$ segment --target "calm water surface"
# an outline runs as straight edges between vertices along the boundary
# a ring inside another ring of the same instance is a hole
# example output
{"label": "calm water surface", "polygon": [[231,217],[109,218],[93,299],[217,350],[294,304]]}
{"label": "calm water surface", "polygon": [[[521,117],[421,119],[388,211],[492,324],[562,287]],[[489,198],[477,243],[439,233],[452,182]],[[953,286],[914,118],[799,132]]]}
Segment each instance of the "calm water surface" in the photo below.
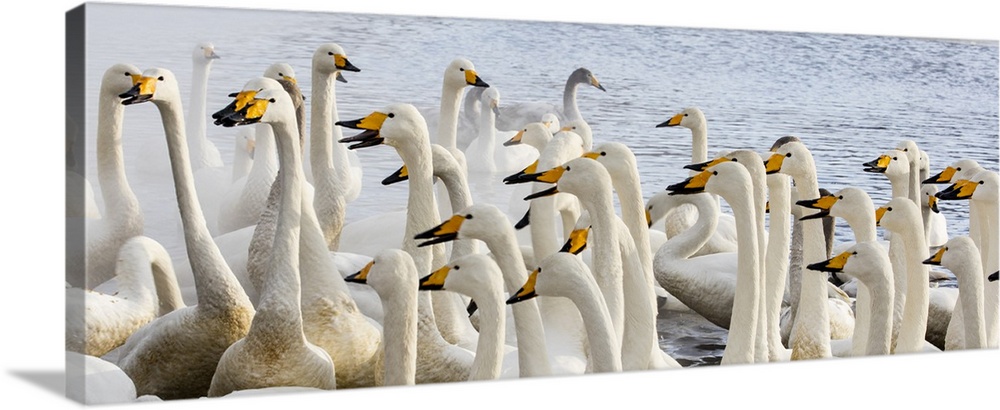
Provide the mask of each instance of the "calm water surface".
{"label": "calm water surface", "polygon": [[[691,140],[688,129],[653,127],[687,106],[701,107],[709,123],[709,155],[721,150],[752,149],[764,154],[778,136],[798,135],[813,152],[821,186],[834,190],[853,185],[866,190],[878,206],[888,201],[891,187],[884,176],[861,172],[862,163],[873,159],[903,139],[912,139],[930,154],[932,173],[959,159],[971,158],[995,172],[998,164],[998,42],[633,26],[377,16],[370,15],[89,4],[87,18],[87,119],[96,119],[98,85],[105,69],[116,62],[171,69],[178,77],[185,103],[190,92],[191,50],[198,41],[212,41],[222,58],[213,64],[208,87],[208,110],[212,113],[230,102],[227,96],[274,62],[287,62],[296,69],[300,88],[309,97],[311,56],[317,46],[328,41],[340,44],[361,73],[344,73],[350,83],[336,85],[340,118],[356,119],[393,102],[408,102],[422,108],[439,106],[442,71],[455,56],[472,60],[481,77],[501,92],[503,103],[530,101],[560,103],[566,77],[577,67],[588,67],[600,80],[608,92],[581,86],[578,96],[580,111],[593,128],[595,143],[615,140],[629,145],[635,152],[646,198],[687,177]],[[170,174],[157,171],[168,159],[159,115],[151,103],[127,108],[124,139],[128,176],[146,214],[146,234],[161,242],[179,260],[185,256]],[[348,210],[348,222],[406,206],[406,184],[384,187],[378,182],[401,165],[393,148],[377,147],[357,152],[364,165],[364,189]],[[681,318],[675,332],[661,322],[664,349],[699,364],[711,362],[725,333],[706,322]],[[508,208],[511,188],[495,184],[503,175],[470,177],[476,200]],[[968,232],[966,203],[941,203],[952,236]],[[234,131],[209,124],[208,135],[229,163],[232,157]],[[87,123],[87,177],[96,185],[94,143],[97,123]],[[838,241],[853,240],[846,224],[838,224]]]}

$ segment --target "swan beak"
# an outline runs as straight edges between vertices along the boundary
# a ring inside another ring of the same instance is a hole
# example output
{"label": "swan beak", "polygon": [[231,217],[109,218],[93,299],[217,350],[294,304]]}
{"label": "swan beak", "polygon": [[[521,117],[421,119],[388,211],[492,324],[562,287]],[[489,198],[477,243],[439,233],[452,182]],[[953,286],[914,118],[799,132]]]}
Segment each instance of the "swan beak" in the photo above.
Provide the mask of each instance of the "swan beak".
{"label": "swan beak", "polygon": [[807,266],[807,269],[822,272],[834,272],[834,273],[843,271],[844,267],[851,255],[856,254],[853,252],[844,252],[835,257],[821,262],[811,264]]}
{"label": "swan beak", "polygon": [[863,164],[865,172],[880,173],[884,173],[886,170],[891,160],[891,158],[887,155],[880,155],[877,159]]}
{"label": "swan beak", "polygon": [[527,196],[522,199],[526,200],[530,200],[543,197],[554,195],[559,193],[557,185],[550,188],[542,191],[536,192]]}
{"label": "swan beak", "polygon": [[520,144],[523,137],[524,133],[527,130],[521,130],[516,133],[510,140],[504,142],[502,146],[511,146]]}
{"label": "swan beak", "polygon": [[491,102],[491,109],[495,115],[495,116],[499,117],[500,115],[500,110],[498,104],[496,100],[495,100]]}
{"label": "swan beak", "polygon": [[416,246],[421,247],[449,241],[457,239],[458,233],[463,222],[465,221],[466,217],[461,215],[453,215],[450,219],[431,229],[418,234],[413,238],[418,239],[431,239]]}
{"label": "swan beak", "polygon": [[651,227],[653,223],[650,211],[648,208],[645,211],[645,216],[647,224],[647,227]]}
{"label": "swan beak", "polygon": [[584,154],[583,153],[582,157],[592,159],[596,161],[601,154],[602,153],[597,152],[588,152]]}
{"label": "swan beak", "polygon": [[703,171],[711,167],[723,162],[732,161],[731,159],[725,157],[721,157],[713,160],[695,164],[690,164],[683,167],[685,169],[696,171]]}
{"label": "swan beak", "polygon": [[336,81],[344,83],[346,83],[348,82],[345,77],[343,77],[342,73],[339,71],[337,71],[335,75],[335,77]]}
{"label": "swan beak", "polygon": [[992,282],[998,281],[999,278],[1000,280],[1000,271],[996,272],[995,272],[988,276],[988,280]]}
{"label": "swan beak", "polygon": [[540,173],[534,173],[522,175],[522,176],[511,183],[538,182],[543,182],[553,184],[557,183],[567,168],[562,166],[558,166]]}
{"label": "swan beak", "polygon": [[936,213],[940,213],[939,209],[937,205],[938,200],[939,199],[935,196],[932,195],[928,197],[928,206],[932,211]]}
{"label": "swan beak", "polygon": [[382,185],[390,185],[399,182],[408,180],[408,172],[407,168],[404,164],[400,169],[395,172],[381,181]]}
{"label": "swan beak", "polygon": [[282,76],[282,77],[284,80],[297,85],[297,81],[294,77],[288,76]]}
{"label": "swan beak", "polygon": [[350,71],[355,72],[360,72],[361,70],[349,62],[345,55],[339,54],[334,54],[334,59],[335,65],[338,70]]}
{"label": "swan beak", "polygon": [[957,171],[955,168],[949,166],[942,171],[935,175],[923,181],[922,180],[922,184],[930,184],[949,183],[954,176]]}
{"label": "swan beak", "polygon": [[540,268],[537,268],[529,274],[526,284],[520,288],[517,293],[509,298],[506,302],[507,305],[531,299],[537,296],[535,289],[535,287]]}
{"label": "swan beak", "polygon": [[[258,123],[264,115],[271,100],[267,99],[260,99],[256,98],[257,91],[251,90],[238,93],[234,102],[215,114],[219,114],[219,118],[214,121],[214,125],[220,125],[228,127]],[[228,112],[231,107],[236,110],[234,112]]]}
{"label": "swan beak", "polygon": [[255,154],[255,140],[251,139],[248,139],[246,145],[246,149],[248,153],[250,158],[253,159]]}
{"label": "swan beak", "polygon": [[923,264],[930,265],[940,266],[943,256],[948,249],[948,248],[943,246],[938,249],[936,253],[927,259],[922,262]]}
{"label": "swan beak", "polygon": [[363,268],[360,271],[346,277],[343,279],[347,282],[366,284],[367,282],[367,277],[375,261],[371,261]]}
{"label": "swan beak", "polygon": [[558,131],[563,132],[569,132],[574,130],[576,128],[573,126],[566,125],[568,126],[564,126]]}
{"label": "swan beak", "polygon": [[570,237],[559,252],[568,252],[577,255],[585,249],[586,249],[588,235],[590,228],[589,226],[581,229],[576,229],[571,232]]}
{"label": "swan beak", "polygon": [[666,190],[671,191],[669,195],[684,194],[692,194],[704,192],[706,184],[713,174],[713,172],[705,170],[679,183],[668,186]]}
{"label": "swan beak", "polygon": [[680,113],[675,115],[668,120],[655,126],[658,128],[663,127],[669,127],[676,126],[680,124],[683,118],[683,114]]}
{"label": "swan beak", "polygon": [[782,166],[784,160],[787,156],[776,153],[773,153],[764,164],[766,174],[773,174],[779,172]]}
{"label": "swan beak", "polygon": [[516,230],[518,230],[522,229],[530,224],[530,208],[529,208],[524,215],[514,226]]}
{"label": "swan beak", "polygon": [[595,76],[591,76],[590,83],[592,86],[602,91],[606,92],[606,90],[600,83]]}
{"label": "swan beak", "polygon": [[528,174],[532,174],[537,171],[538,159],[530,165],[521,171],[504,178],[503,181],[505,184],[509,184],[520,183],[520,178]]}
{"label": "swan beak", "polygon": [[812,214],[801,217],[800,220],[805,220],[816,219],[828,216],[833,205],[838,201],[838,197],[831,195],[827,195],[813,200],[800,200],[795,203],[806,208],[821,210],[820,211]]}
{"label": "swan beak", "polygon": [[475,70],[468,69],[464,71],[467,84],[478,87],[489,87],[489,85],[480,78],[477,74]]}
{"label": "swan beak", "polygon": [[221,59],[221,57],[214,51],[215,50],[210,48],[205,50],[205,58],[208,59]]}
{"label": "swan beak", "polygon": [[768,201],[766,201],[765,206],[765,213],[770,213],[770,202]]}
{"label": "swan beak", "polygon": [[[421,290],[443,290],[445,282],[449,272],[452,268],[449,266],[445,266],[420,279],[418,289]],[[458,266],[454,267],[457,271]]]}
{"label": "swan beak", "polygon": [[379,135],[379,131],[384,122],[388,117],[387,114],[376,111],[362,119],[350,121],[339,121],[334,124],[336,125],[354,129],[366,130],[357,135],[339,140],[339,142],[343,143],[358,142],[349,146],[348,149],[354,149],[368,147],[382,144],[384,139]]}
{"label": "swan beak", "polygon": [[876,210],[876,226],[880,226],[880,222],[883,217],[888,210],[888,208],[886,207],[881,207],[877,209]]}
{"label": "swan beak", "polygon": [[936,197],[943,200],[952,200],[969,199],[974,193],[979,184],[976,183],[969,180],[960,180],[943,191],[936,193]]}
{"label": "swan beak", "polygon": [[119,95],[120,98],[123,98],[122,105],[129,105],[144,102],[150,100],[153,96],[155,92],[156,84],[157,79],[150,77],[141,77],[136,81],[133,75],[133,87],[129,90]]}

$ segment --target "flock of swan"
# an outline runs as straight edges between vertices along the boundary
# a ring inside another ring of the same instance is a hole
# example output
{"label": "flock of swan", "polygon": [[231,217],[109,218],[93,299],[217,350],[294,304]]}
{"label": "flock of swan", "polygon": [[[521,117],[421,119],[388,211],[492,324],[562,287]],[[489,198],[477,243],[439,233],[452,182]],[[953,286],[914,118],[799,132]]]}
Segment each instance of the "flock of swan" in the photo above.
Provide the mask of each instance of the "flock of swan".
{"label": "flock of swan", "polygon": [[[351,64],[343,47],[330,42],[317,47],[311,59],[312,95],[302,95],[292,66],[277,62],[256,78],[235,79],[227,107],[206,107],[207,70],[218,56],[210,42],[195,46],[191,101],[182,101],[178,79],[170,69],[116,63],[103,73],[98,100],[96,171],[104,214],[88,203],[86,217],[86,270],[67,289],[67,360],[87,381],[68,388],[72,397],[90,403],[213,397],[262,391],[312,390],[678,368],[682,364],[661,349],[656,328],[659,300],[665,297],[728,330],[722,365],[999,347],[1000,329],[998,175],[969,159],[957,159],[934,175],[927,153],[909,139],[858,160],[858,171],[885,174],[894,198],[879,205],[858,187],[820,190],[813,154],[798,137],[780,137],[771,148],[729,149],[709,158],[707,120],[699,108],[686,108],[649,130],[672,135],[674,126],[691,130],[690,175],[644,202],[636,157],[627,145],[594,135],[576,104],[579,86],[606,90],[591,71],[580,67],[567,78],[562,106],[538,102],[506,104],[468,60],[457,57],[443,71],[440,110],[420,110],[406,102],[371,108],[364,118],[342,120],[337,113],[336,83],[363,69]],[[172,176],[187,257],[179,261],[143,232],[146,221],[124,170],[122,121],[131,106],[149,103],[157,108],[166,142],[169,167],[160,171]],[[360,194],[362,166],[357,151],[394,149],[403,165],[382,184],[407,184],[406,209],[345,224],[345,211]],[[515,186],[510,204],[475,203],[469,173],[500,174],[495,183]],[[938,201],[968,201],[969,219],[969,235],[949,238]],[[234,129],[234,157],[225,162],[205,133],[208,126]],[[844,218],[856,241],[832,247],[831,218]],[[955,274],[959,290],[929,286],[936,264]],[[928,313],[936,308],[949,313],[943,321]],[[719,201],[726,201],[733,214],[722,214]],[[888,241],[877,238],[880,225]]]}

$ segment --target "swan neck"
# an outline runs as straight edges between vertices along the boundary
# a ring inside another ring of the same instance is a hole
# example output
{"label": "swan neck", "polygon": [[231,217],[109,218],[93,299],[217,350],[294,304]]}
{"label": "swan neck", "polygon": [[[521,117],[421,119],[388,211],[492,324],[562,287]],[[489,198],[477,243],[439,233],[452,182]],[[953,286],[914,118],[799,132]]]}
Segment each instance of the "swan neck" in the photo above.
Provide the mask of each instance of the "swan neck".
{"label": "swan neck", "polygon": [[869,330],[867,336],[867,355],[886,355],[890,353],[893,321],[893,287],[887,274],[883,274],[876,283],[870,283],[865,285],[869,290],[871,297],[867,298],[870,308]]}
{"label": "swan neck", "polygon": [[584,81],[575,76],[571,76],[567,81],[564,88],[563,99],[563,112],[567,122],[582,119],[582,116],[579,110],[577,102],[577,92],[579,85]]}
{"label": "swan neck", "polygon": [[99,103],[98,129],[97,140],[97,167],[98,177],[105,206],[105,218],[118,218],[141,217],[138,200],[128,182],[125,169],[122,142],[122,128],[124,113],[124,107],[120,102],[120,96],[102,93]]}
{"label": "swan neck", "polygon": [[702,163],[708,161],[707,130],[707,125],[703,123],[691,128],[692,136],[692,163]]}
{"label": "swan neck", "polygon": [[257,124],[255,132],[256,136],[255,158],[252,165],[250,174],[255,178],[264,178],[273,179],[276,172],[280,166],[278,156],[276,153],[276,147],[275,134],[271,124]]}
{"label": "swan neck", "polygon": [[578,282],[567,287],[568,296],[576,306],[582,317],[591,351],[590,358],[592,366],[594,372],[617,372],[622,371],[620,339],[616,338],[609,310],[596,282],[591,276],[585,274],[576,276],[572,282]]}
{"label": "swan neck", "polygon": [[780,331],[780,314],[785,285],[788,274],[790,246],[790,210],[791,206],[789,181],[787,175],[777,174],[768,178],[768,190],[771,206],[767,245],[765,252],[765,308],[767,324],[767,333],[769,357],[769,361],[777,361],[779,357],[779,351],[783,349]]}
{"label": "swan neck", "polygon": [[206,100],[207,94],[208,76],[211,65],[211,61],[194,64],[194,69],[192,75],[192,89],[190,97],[190,111],[188,115],[187,131],[189,135],[192,153],[195,164],[200,166],[208,161],[204,158],[206,151],[204,146],[208,141],[206,135],[207,116],[206,111]]}
{"label": "swan neck", "polygon": [[[439,175],[447,190],[451,207],[456,212],[465,209],[473,204],[472,196],[467,181],[465,174],[454,169],[449,169],[449,171]],[[477,245],[476,241],[467,239],[459,239],[453,242],[451,257],[452,260],[469,254],[476,253]]]}
{"label": "swan neck", "polygon": [[492,291],[480,292],[477,303],[480,310],[480,331],[475,356],[470,373],[469,380],[486,380],[497,379],[500,375],[503,355],[506,320],[505,306],[499,286],[491,287]]}
{"label": "swan neck", "polygon": [[690,258],[709,241],[718,226],[718,219],[720,212],[712,197],[706,193],[702,193],[698,199],[694,199],[690,202],[697,210],[698,216],[695,223],[688,229],[667,241],[658,253],[663,253],[671,256],[671,259],[686,259]]}
{"label": "swan neck", "polygon": [[464,86],[455,87],[448,84],[447,80],[445,80],[442,87],[442,91],[440,109],[440,114],[436,139],[436,143],[453,152],[457,149],[457,124],[462,90]]}
{"label": "swan neck", "polygon": [[753,194],[750,186],[740,186],[739,192],[724,197],[733,211],[737,232],[738,243],[737,258],[737,282],[734,298],[729,337],[723,357],[722,363],[752,363],[755,356],[755,335],[758,320],[760,279],[759,274],[759,249],[756,242],[757,236],[756,214],[753,207]]}
{"label": "swan neck", "polygon": [[[415,385],[418,306],[416,282],[411,280],[404,289],[403,285],[389,297],[381,297],[384,312],[383,341],[385,373],[384,382],[385,386],[400,385]],[[416,273],[412,272],[410,276],[416,278]]]}
{"label": "swan neck", "polygon": [[310,163],[314,177],[314,181],[331,175],[331,170],[335,167],[333,161],[333,144],[341,145],[338,141],[342,138],[342,129],[333,125],[339,118],[336,103],[335,86],[332,74],[321,73],[314,65],[312,72],[312,93],[310,133]]}
{"label": "swan neck", "polygon": [[962,310],[964,323],[965,349],[979,349],[987,347],[987,332],[984,314],[985,303],[984,296],[984,278],[982,266],[979,260],[972,258],[965,263],[951,268],[958,280],[959,292],[959,304]]}
{"label": "swan neck", "polygon": [[901,236],[904,248],[905,258],[906,295],[903,310],[903,315],[896,346],[896,353],[911,352],[921,351],[926,331],[929,299],[928,274],[928,267],[921,262],[929,256],[922,230],[918,224],[914,225],[907,223],[900,231],[893,231],[893,237]]}

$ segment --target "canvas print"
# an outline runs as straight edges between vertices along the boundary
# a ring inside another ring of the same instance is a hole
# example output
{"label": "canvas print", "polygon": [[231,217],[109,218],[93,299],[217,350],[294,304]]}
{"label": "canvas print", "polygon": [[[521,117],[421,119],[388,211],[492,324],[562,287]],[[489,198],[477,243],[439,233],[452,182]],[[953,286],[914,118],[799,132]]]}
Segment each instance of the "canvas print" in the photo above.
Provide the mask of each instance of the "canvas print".
{"label": "canvas print", "polygon": [[998,189],[998,40],[943,39],[405,16],[87,3],[67,12],[67,230],[66,315],[67,394],[76,401],[99,404],[639,371],[676,371],[705,366],[835,360],[882,355],[940,354],[963,349],[996,349],[1000,340]]}

